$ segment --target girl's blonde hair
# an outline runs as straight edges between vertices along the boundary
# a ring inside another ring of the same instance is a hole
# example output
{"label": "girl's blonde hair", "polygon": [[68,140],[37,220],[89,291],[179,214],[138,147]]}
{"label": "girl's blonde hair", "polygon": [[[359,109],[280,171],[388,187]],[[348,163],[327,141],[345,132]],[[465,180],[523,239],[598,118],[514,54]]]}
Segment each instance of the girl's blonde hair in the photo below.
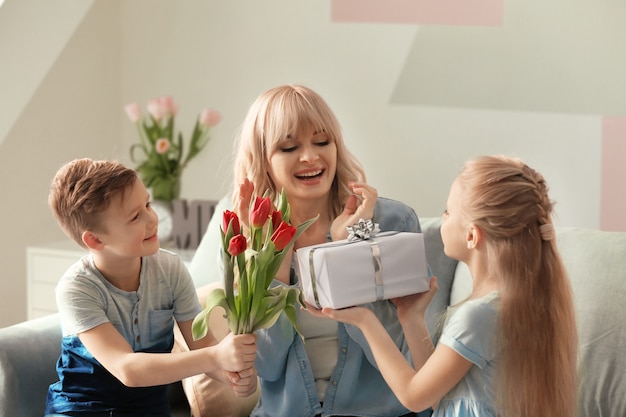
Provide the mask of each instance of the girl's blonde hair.
{"label": "girl's blonde hair", "polygon": [[260,195],[269,190],[269,196],[276,205],[280,191],[269,177],[268,164],[270,153],[289,135],[296,136],[306,129],[312,128],[316,131],[324,131],[336,145],[337,153],[337,162],[336,175],[332,185],[329,212],[333,218],[340,214],[345,200],[352,193],[347,184],[352,181],[365,182],[366,176],[362,166],[346,147],[342,135],[340,126],[334,114],[322,97],[309,88],[299,85],[284,85],[270,89],[257,98],[250,108],[241,128],[235,147],[233,201],[236,205],[238,198],[238,187],[247,178],[254,184],[256,193]]}
{"label": "girl's blonde hair", "polygon": [[564,266],[557,249],[551,217],[554,203],[548,198],[548,188],[543,176],[517,159],[500,156],[486,156],[467,162],[458,178],[464,193],[462,207],[467,221],[474,223],[483,233],[489,260],[490,275],[500,281],[501,313],[499,327],[499,337],[503,344],[503,358],[499,373],[498,396],[503,416],[524,417],[544,415],[570,417],[575,414],[577,385],[577,332],[571,290]]}

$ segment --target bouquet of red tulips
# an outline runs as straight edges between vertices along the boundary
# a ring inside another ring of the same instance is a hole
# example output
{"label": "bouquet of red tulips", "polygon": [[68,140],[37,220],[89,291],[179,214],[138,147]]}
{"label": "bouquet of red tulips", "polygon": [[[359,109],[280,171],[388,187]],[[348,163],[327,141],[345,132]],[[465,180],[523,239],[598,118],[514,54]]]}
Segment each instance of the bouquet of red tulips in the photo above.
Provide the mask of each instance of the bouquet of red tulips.
{"label": "bouquet of red tulips", "polygon": [[[291,251],[295,241],[318,217],[310,219],[295,227],[290,224],[290,208],[283,189],[279,199],[278,210],[274,210],[269,197],[257,197],[252,201],[249,213],[249,223],[250,235],[248,239],[242,234],[241,227],[237,214],[228,210],[224,211],[221,231],[222,241],[222,258],[224,269],[224,287],[213,290],[208,296],[205,309],[195,317],[192,327],[193,338],[198,339],[204,337],[208,330],[208,318],[212,309],[218,305],[224,308],[230,330],[235,334],[251,333],[258,329],[271,327],[283,311],[296,330],[300,333],[296,320],[296,305],[305,306],[299,289],[280,285],[269,288],[286,254]],[[237,285],[235,289],[235,278],[237,274]]]}

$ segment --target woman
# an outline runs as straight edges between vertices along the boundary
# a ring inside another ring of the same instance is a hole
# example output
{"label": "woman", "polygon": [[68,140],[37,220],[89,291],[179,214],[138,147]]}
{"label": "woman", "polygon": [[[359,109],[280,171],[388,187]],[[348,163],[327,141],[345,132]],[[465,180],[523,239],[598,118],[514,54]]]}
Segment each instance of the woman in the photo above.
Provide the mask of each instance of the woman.
{"label": "woman", "polygon": [[[285,190],[291,209],[291,222],[296,225],[319,214],[319,219],[302,234],[295,243],[294,249],[348,237],[347,228],[362,219],[372,219],[384,231],[420,232],[419,221],[413,209],[402,203],[378,197],[376,189],[367,184],[364,169],[345,146],[337,119],[325,101],[311,89],[297,85],[286,85],[271,89],[260,96],[252,105],[242,126],[236,146],[233,203],[240,219],[247,219],[249,203],[254,196],[268,194],[276,204],[281,188]],[[261,396],[252,416],[293,417],[330,416],[334,415],[395,417],[413,414],[402,405],[391,391],[378,370],[370,349],[363,335],[357,328],[322,317],[316,317],[303,310],[298,314],[298,324],[303,333],[303,340],[295,331],[284,314],[271,329],[257,331],[257,358],[255,363],[260,379]],[[383,324],[399,350],[409,359],[410,355],[393,303],[385,300],[367,304]],[[293,257],[287,255],[275,279],[275,285],[297,286]]]}

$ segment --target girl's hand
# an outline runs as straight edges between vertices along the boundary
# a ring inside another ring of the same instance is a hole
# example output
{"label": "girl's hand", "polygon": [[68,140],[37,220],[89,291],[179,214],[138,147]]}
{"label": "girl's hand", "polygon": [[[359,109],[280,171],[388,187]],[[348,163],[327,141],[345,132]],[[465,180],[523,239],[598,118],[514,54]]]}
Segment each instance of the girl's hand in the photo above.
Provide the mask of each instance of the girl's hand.
{"label": "girl's hand", "polygon": [[376,189],[364,183],[359,183],[355,182],[349,184],[354,194],[348,197],[342,213],[338,217],[334,219],[331,225],[331,236],[333,241],[337,240],[346,239],[348,235],[347,227],[354,225],[361,219],[367,220],[372,219],[378,194]]}
{"label": "girl's hand", "polygon": [[359,327],[370,315],[373,316],[373,312],[365,307],[353,307],[336,310],[327,307],[320,309],[312,305],[307,303],[307,311],[315,317],[326,318],[330,318],[334,320],[353,325]]}
{"label": "girl's hand", "polygon": [[424,317],[426,309],[432,300],[438,289],[437,278],[433,275],[429,282],[429,290],[425,292],[405,296],[392,299],[392,301],[397,307],[398,316],[401,321],[405,318],[418,317]]}

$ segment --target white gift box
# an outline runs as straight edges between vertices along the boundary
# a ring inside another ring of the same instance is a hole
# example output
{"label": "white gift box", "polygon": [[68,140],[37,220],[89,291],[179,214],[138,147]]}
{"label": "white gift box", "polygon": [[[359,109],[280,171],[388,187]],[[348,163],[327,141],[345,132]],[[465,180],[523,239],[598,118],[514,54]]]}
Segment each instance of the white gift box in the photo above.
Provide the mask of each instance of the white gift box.
{"label": "white gift box", "polygon": [[423,234],[404,232],[385,232],[367,240],[344,240],[300,248],[296,252],[300,283],[304,298],[309,303],[319,308],[328,307],[336,309],[423,292],[429,289],[428,267],[426,260]]}

